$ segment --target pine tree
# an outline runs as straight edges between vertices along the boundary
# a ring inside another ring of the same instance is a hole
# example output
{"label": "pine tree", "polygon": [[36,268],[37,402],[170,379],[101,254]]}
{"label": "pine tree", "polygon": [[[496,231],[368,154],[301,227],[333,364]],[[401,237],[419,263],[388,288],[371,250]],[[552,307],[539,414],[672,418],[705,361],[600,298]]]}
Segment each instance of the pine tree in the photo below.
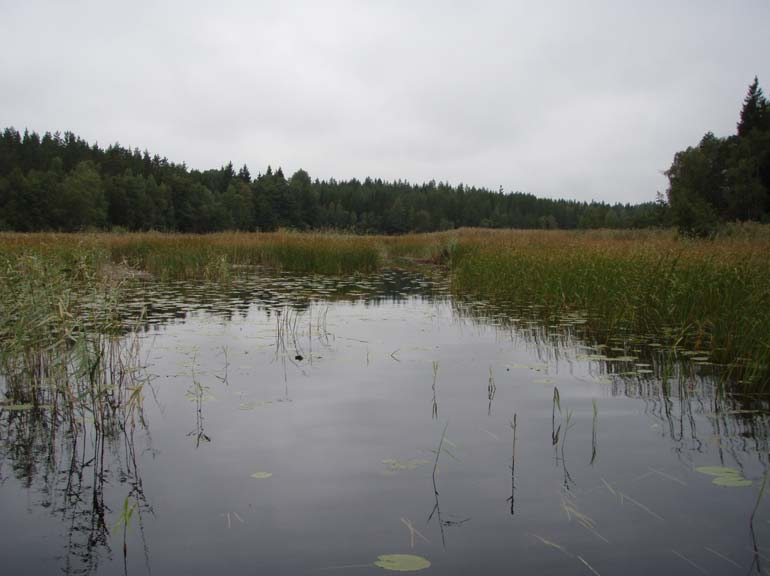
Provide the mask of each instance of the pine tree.
{"label": "pine tree", "polygon": [[250,172],[246,164],[245,163],[238,173],[237,177],[247,183],[251,183],[251,177]]}
{"label": "pine tree", "polygon": [[740,114],[740,120],[737,126],[738,136],[742,137],[748,135],[752,129],[764,127],[765,117],[768,112],[768,102],[764,96],[761,87],[759,87],[758,79],[756,75],[753,82],[750,86]]}

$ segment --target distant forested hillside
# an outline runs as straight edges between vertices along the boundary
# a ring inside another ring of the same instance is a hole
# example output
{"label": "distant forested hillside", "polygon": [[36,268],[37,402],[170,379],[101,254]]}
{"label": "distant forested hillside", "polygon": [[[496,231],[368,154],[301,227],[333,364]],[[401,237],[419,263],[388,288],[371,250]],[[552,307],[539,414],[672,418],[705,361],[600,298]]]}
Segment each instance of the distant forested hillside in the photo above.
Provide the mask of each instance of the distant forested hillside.
{"label": "distant forested hillside", "polygon": [[127,149],[116,144],[103,148],[88,143],[71,132],[40,135],[7,127],[0,137],[0,229],[21,231],[103,229],[147,230],[151,229],[197,233],[224,230],[322,229],[335,228],[366,232],[396,233],[443,230],[462,226],[528,228],[621,228],[659,225],[666,206],[659,204],[624,205],[543,199],[525,193],[511,193],[432,182],[416,185],[404,181],[386,182],[379,179],[313,181],[308,173],[300,169],[288,178],[279,170],[268,169],[254,177],[245,165],[237,171],[231,164],[215,170],[197,171],[145,151]]}
{"label": "distant forested hillside", "polygon": [[0,136],[0,229],[17,231],[106,229],[182,231],[199,233],[224,230],[269,231],[281,227],[299,229],[342,229],[360,232],[398,233],[443,230],[462,226],[504,228],[636,228],[676,224],[684,234],[711,235],[725,221],[770,221],[770,105],[755,78],[745,99],[735,135],[720,139],[709,131],[698,145],[677,153],[668,174],[667,204],[659,194],[656,202],[628,205],[545,199],[519,192],[511,193],[432,181],[421,184],[367,178],[363,181],[313,180],[303,169],[286,178],[281,169],[267,169],[253,178],[246,165],[236,171],[231,163],[218,169],[198,171],[138,149],[131,150],[116,144],[103,148],[88,143],[71,132],[40,135],[7,127]]}

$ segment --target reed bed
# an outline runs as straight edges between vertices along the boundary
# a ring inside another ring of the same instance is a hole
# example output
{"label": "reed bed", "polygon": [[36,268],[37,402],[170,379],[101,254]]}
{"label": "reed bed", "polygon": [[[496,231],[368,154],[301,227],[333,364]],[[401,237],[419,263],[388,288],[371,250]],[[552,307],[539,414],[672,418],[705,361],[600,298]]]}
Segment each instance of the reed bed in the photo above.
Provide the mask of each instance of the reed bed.
{"label": "reed bed", "polygon": [[283,231],[263,234],[225,233],[204,236],[148,233],[139,234],[106,235],[96,239],[106,247],[113,262],[122,262],[160,278],[173,279],[226,279],[233,265],[262,265],[304,273],[337,274],[348,274],[360,271],[369,272],[379,268],[381,256],[376,242],[369,238],[335,233],[300,233]]}
{"label": "reed bed", "polygon": [[[149,233],[41,234],[0,234],[0,257],[11,259],[30,253],[58,263],[82,261],[86,253],[90,268],[108,275],[125,274],[131,271],[164,280],[190,279],[205,280],[227,280],[234,267],[260,265],[302,273],[337,275],[376,271],[385,265],[414,265],[446,262],[457,235],[453,233],[417,234],[398,236],[365,236],[332,232],[304,233],[289,231],[270,233],[248,233],[230,232],[205,235]],[[115,265],[124,265],[129,269],[116,270]]]}
{"label": "reed bed", "polygon": [[[4,270],[5,294],[0,329],[4,340],[20,344],[37,320],[19,315],[19,310],[32,311],[31,301],[46,303],[39,309],[53,311],[52,321],[41,322],[60,335],[63,323],[55,318],[56,311],[77,296],[74,282],[86,282],[92,292],[100,281],[103,299],[106,286],[128,276],[149,275],[161,279],[227,280],[238,266],[262,265],[299,272],[339,275],[374,271],[385,266],[439,265],[449,268],[454,294],[516,306],[537,306],[541,315],[576,314],[586,317],[594,334],[655,336],[670,346],[708,354],[710,362],[731,366],[735,377],[766,386],[770,377],[770,226],[728,226],[715,240],[691,240],[678,237],[674,231],[503,231],[476,229],[392,237],[282,231],[267,234],[223,233],[203,236],[153,233],[131,234],[0,234],[0,261]],[[41,270],[54,270],[49,278]],[[16,336],[7,336],[12,325]]]}
{"label": "reed bed", "polygon": [[537,304],[548,315],[578,311],[586,314],[592,327],[610,336],[618,334],[658,335],[670,345],[706,353],[713,362],[728,365],[739,378],[765,386],[768,382],[770,359],[770,236],[764,227],[751,227],[747,230],[734,229],[732,233],[712,241],[680,239],[668,231],[607,232],[509,232],[463,231],[452,255],[452,290],[512,304]]}
{"label": "reed bed", "polygon": [[63,420],[76,427],[87,422],[102,430],[125,425],[127,418],[140,412],[142,382],[139,376],[137,340],[126,339],[127,323],[120,309],[121,285],[111,280],[96,277],[95,271],[101,258],[99,253],[83,247],[55,248],[45,257],[41,252],[44,244],[23,247],[14,257],[5,250],[0,253],[0,342],[0,382],[3,395],[0,399],[0,410],[21,411],[46,411],[56,421]]}

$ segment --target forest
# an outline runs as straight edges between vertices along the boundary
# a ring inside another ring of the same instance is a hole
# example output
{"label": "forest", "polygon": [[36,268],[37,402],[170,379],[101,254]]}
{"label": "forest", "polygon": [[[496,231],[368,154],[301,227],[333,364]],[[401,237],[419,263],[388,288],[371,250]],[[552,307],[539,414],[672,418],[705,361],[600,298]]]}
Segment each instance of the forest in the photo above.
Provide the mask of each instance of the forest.
{"label": "forest", "polygon": [[726,138],[718,137],[711,132],[705,134],[698,145],[677,153],[670,168],[666,173],[669,179],[668,199],[672,220],[684,234],[710,237],[715,233],[720,223],[727,221],[770,221],[770,104],[764,95],[756,77],[748,90],[740,115],[736,133]]}
{"label": "forest", "polygon": [[770,218],[770,107],[755,77],[746,96],[735,135],[720,139],[709,131],[698,145],[677,153],[667,173],[670,184],[666,197],[658,193],[656,200],[635,205],[540,198],[528,193],[499,191],[432,181],[423,184],[367,178],[363,180],[315,180],[301,168],[287,178],[281,169],[269,167],[254,177],[246,165],[237,170],[231,163],[217,169],[198,171],[160,156],[114,144],[105,148],[89,143],[72,132],[39,134],[8,127],[0,135],[0,230],[16,231],[149,230],[201,233],[229,230],[270,231],[280,228],[303,230],[339,229],[362,233],[430,232],[461,227],[543,229],[644,228],[676,225],[684,234],[711,236],[721,222],[750,220],[767,222]]}

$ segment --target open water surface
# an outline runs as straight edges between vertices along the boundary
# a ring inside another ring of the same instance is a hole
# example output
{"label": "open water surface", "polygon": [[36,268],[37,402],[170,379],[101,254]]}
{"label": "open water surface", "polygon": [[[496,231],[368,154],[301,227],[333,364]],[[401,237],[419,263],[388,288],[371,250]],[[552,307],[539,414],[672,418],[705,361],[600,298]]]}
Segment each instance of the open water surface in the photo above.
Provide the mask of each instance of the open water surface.
{"label": "open water surface", "polygon": [[40,411],[0,409],[0,556],[3,574],[306,574],[385,575],[386,569],[375,564],[382,554],[411,554],[431,562],[423,574],[770,574],[770,488],[761,494],[768,458],[768,419],[764,399],[720,393],[714,368],[695,352],[681,351],[677,360],[662,360],[653,337],[628,336],[597,346],[578,315],[543,323],[525,310],[503,312],[485,304],[453,299],[445,281],[405,271],[344,279],[294,276],[256,271],[225,286],[178,283],[137,285],[127,308],[146,308],[146,321],[137,334],[143,373],[143,417],[111,434],[90,428],[73,435]]}

